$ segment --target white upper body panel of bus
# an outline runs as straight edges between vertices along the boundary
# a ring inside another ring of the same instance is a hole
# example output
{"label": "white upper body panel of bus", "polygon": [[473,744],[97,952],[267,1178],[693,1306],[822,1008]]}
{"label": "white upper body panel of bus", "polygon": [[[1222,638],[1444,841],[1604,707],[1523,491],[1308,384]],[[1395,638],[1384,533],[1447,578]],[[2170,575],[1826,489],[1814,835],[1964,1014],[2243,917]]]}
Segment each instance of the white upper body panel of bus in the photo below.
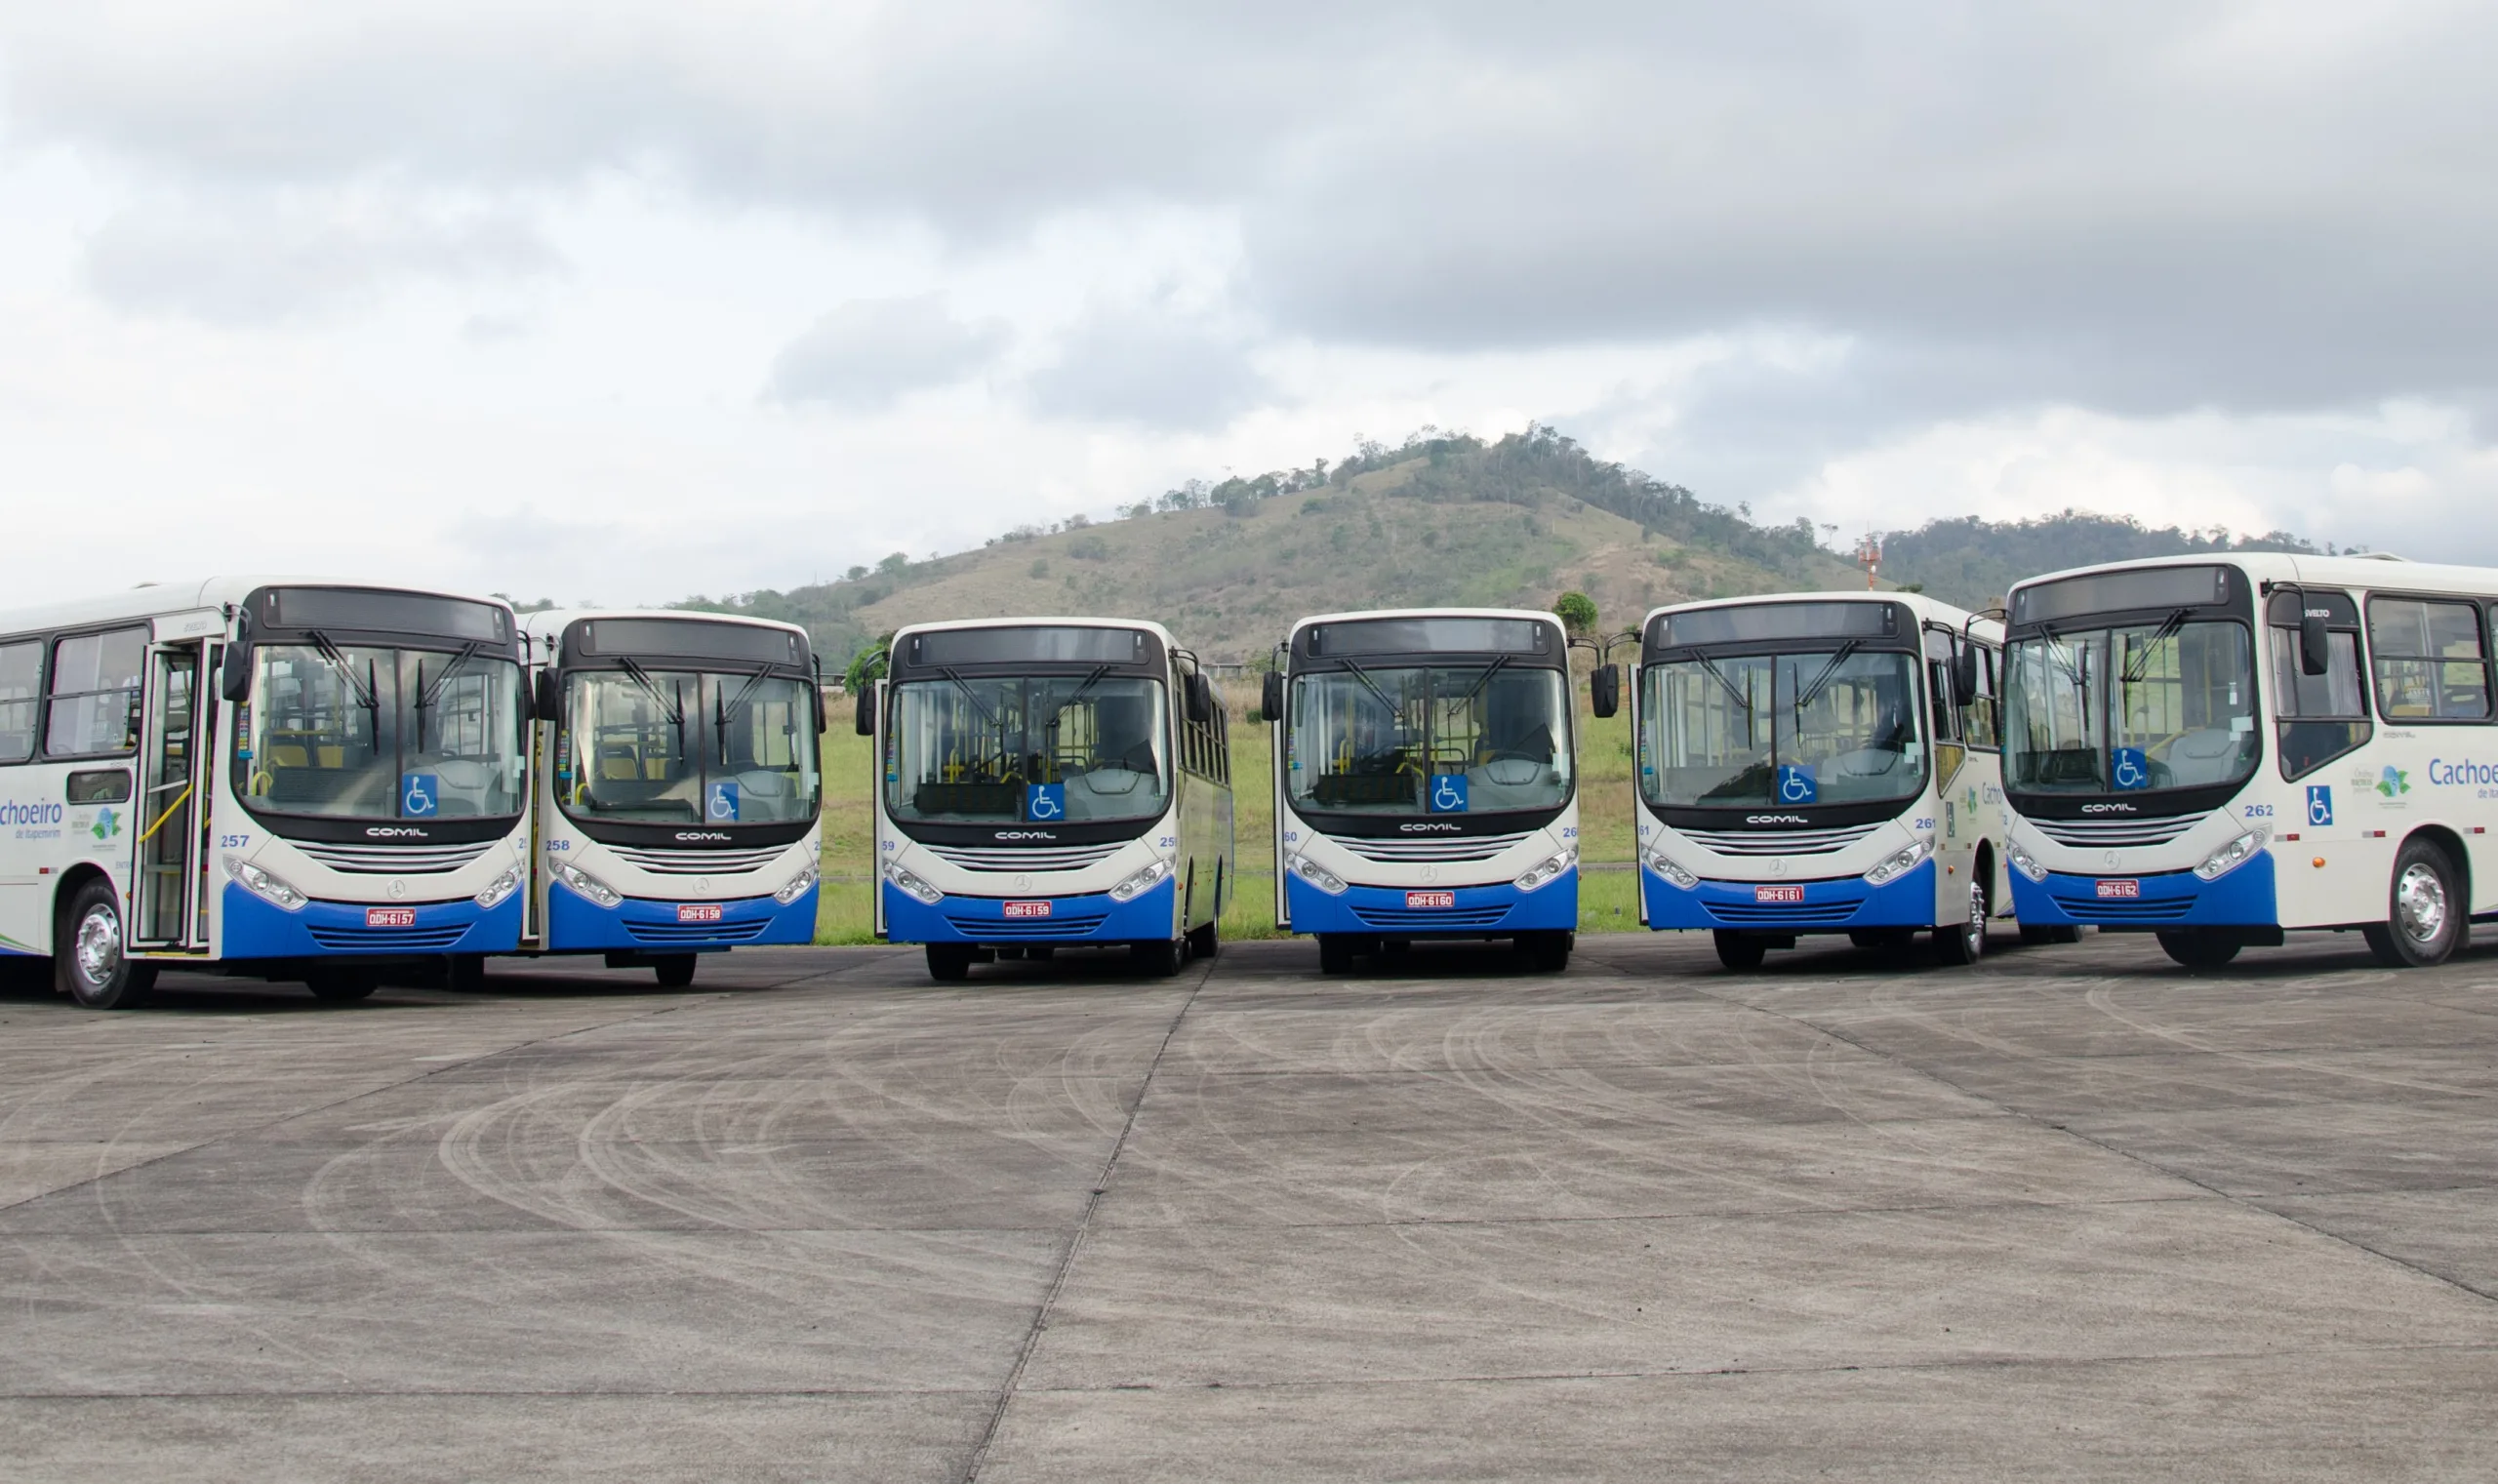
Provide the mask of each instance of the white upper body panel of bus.
{"label": "white upper body panel of bus", "polygon": [[763,618],[692,610],[576,607],[535,611],[516,615],[520,631],[532,643],[529,652],[533,663],[543,662],[553,655],[567,626],[584,621],[642,619],[702,622],[737,626],[780,630],[808,640],[807,631],[800,625]]}
{"label": "white upper body panel of bus", "polygon": [[987,628],[1055,627],[1092,627],[1141,630],[1152,635],[1161,642],[1166,652],[1179,652],[1185,649],[1165,626],[1148,620],[1095,617],[1028,616],[937,621],[907,625],[897,630],[892,643],[897,647],[907,638],[926,632]]}
{"label": "white upper body panel of bus", "polygon": [[0,635],[106,624],[206,609],[229,609],[240,605],[253,591],[265,587],[338,588],[418,593],[508,608],[501,599],[382,581],[297,575],[230,576],[145,584],[119,592],[0,611]]}
{"label": "white upper body panel of bus", "polygon": [[1694,601],[1656,607],[1645,616],[1639,628],[1643,635],[1658,617],[1696,611],[1798,602],[1828,603],[1844,602],[1895,603],[1907,607],[1920,622],[1946,626],[1956,632],[1965,632],[1985,643],[2002,644],[2004,626],[1995,619],[1979,617],[1966,610],[1920,593],[1874,590],[1839,589],[1823,591],[1799,591]]}
{"label": "white upper body panel of bus", "polygon": [[1566,633],[1566,627],[1556,615],[1548,611],[1516,610],[1490,608],[1440,607],[1436,608],[1384,609],[1313,615],[1297,620],[1288,630],[1285,648],[1290,649],[1292,638],[1310,626],[1339,622],[1416,618],[1452,618],[1496,619],[1543,622]]}
{"label": "white upper body panel of bus", "polygon": [[2324,586],[2395,592],[2417,591],[2486,597],[2498,596],[2498,568],[2416,562],[2387,553],[2330,556],[2268,552],[2215,552],[2105,563],[2057,571],[2022,580],[2013,590],[2072,578],[2145,568],[2233,566],[2257,582],[2293,582]]}

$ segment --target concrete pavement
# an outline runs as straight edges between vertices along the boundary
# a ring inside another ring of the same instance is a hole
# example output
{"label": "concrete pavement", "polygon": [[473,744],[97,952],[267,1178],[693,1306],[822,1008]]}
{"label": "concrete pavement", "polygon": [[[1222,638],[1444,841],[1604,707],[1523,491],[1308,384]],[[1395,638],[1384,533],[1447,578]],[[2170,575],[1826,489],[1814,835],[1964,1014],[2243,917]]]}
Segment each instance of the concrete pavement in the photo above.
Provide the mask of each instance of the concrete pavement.
{"label": "concrete pavement", "polygon": [[2376,970],[2355,940],[2315,939],[2188,976],[2143,939],[1997,951],[1973,972],[1905,966],[1838,946],[1774,956],[1761,974],[1726,975],[1701,938],[1589,938],[1567,976],[1538,978],[1484,950],[1420,951],[1393,977],[1320,980],[1307,943],[1246,943],[1166,982],[1083,960],[992,966],[941,989],[909,951],[741,951],[679,992],[593,966],[499,966],[486,995],[401,988],[339,1009],[287,988],[172,976],[154,1009],[99,1017],[30,994],[0,1002],[0,1452],[15,1478],[1513,1478],[2491,1477],[2498,1461],[2498,951],[2416,975]]}

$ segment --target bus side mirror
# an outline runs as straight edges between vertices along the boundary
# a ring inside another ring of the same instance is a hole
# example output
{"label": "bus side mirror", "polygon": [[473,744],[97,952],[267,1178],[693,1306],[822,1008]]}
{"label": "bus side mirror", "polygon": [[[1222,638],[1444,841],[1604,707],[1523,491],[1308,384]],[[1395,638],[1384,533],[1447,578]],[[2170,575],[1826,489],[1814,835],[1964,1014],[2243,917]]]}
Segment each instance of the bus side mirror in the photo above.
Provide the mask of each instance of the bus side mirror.
{"label": "bus side mirror", "polygon": [[221,675],[221,693],[226,702],[239,704],[249,699],[252,667],[251,645],[239,642],[228,645],[224,653]]}
{"label": "bus side mirror", "polygon": [[1599,718],[1611,718],[1619,710],[1621,679],[1619,666],[1609,663],[1597,667],[1591,675],[1591,697],[1593,715]]}
{"label": "bus side mirror", "polygon": [[2320,676],[2330,670],[2330,637],[2325,618],[2321,615],[2308,615],[2302,618],[2299,630],[2301,670],[2304,675]]}
{"label": "bus side mirror", "polygon": [[559,719],[560,704],[557,676],[552,667],[538,670],[534,678],[533,708],[536,719],[546,722],[553,722]]}
{"label": "bus side mirror", "polygon": [[1185,694],[1188,718],[1192,724],[1209,725],[1213,718],[1215,704],[1212,687],[1209,678],[1200,671],[1185,676]]}
{"label": "bus side mirror", "polygon": [[813,715],[814,728],[820,738],[826,728],[827,709],[824,686],[822,656],[814,656],[811,660]]}
{"label": "bus side mirror", "polygon": [[1269,723],[1278,721],[1284,705],[1284,677],[1280,670],[1269,670],[1263,675],[1260,707],[1262,718]]}
{"label": "bus side mirror", "polygon": [[1954,704],[1963,708],[1971,704],[1977,700],[1979,677],[1979,656],[1975,647],[1964,647],[1954,656],[1951,673]]}
{"label": "bus side mirror", "polygon": [[864,737],[873,736],[875,719],[873,681],[863,680],[861,686],[854,698],[854,726],[857,735]]}

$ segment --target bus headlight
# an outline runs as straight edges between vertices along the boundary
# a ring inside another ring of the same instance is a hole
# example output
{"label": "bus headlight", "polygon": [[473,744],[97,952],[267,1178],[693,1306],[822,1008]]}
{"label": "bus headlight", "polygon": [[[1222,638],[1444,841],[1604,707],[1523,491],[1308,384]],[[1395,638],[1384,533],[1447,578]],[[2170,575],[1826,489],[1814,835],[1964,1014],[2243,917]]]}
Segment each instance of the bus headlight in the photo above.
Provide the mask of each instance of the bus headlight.
{"label": "bus headlight", "polygon": [[510,897],[520,886],[524,878],[522,868],[516,865],[507,868],[474,896],[474,902],[481,908],[492,909]]}
{"label": "bus headlight", "polygon": [[257,896],[289,912],[300,910],[309,901],[303,894],[270,873],[232,855],[225,855],[221,862],[227,875]]}
{"label": "bus headlight", "polygon": [[907,896],[925,905],[936,905],[944,900],[944,895],[940,890],[896,864],[889,862],[883,868],[885,880]]}
{"label": "bus headlight", "polygon": [[1129,902],[1173,874],[1173,865],[1168,860],[1156,859],[1109,888],[1108,895],[1113,902],[1123,903]]}
{"label": "bus headlight", "polygon": [[1688,891],[1695,890],[1700,880],[1695,873],[1689,871],[1660,852],[1649,854],[1645,862],[1649,870],[1678,889]]}
{"label": "bus headlight", "polygon": [[550,866],[556,879],[579,895],[602,907],[613,908],[623,902],[622,895],[587,872],[566,861],[550,860]]}
{"label": "bus headlight", "polygon": [[1345,881],[1332,872],[1302,856],[1296,854],[1286,857],[1287,869],[1308,884],[1327,895],[1341,895],[1348,889]]}
{"label": "bus headlight", "polygon": [[1521,892],[1532,892],[1567,873],[1577,863],[1578,852],[1575,847],[1570,847],[1539,863],[1515,879],[1512,885]]}
{"label": "bus headlight", "polygon": [[2046,867],[2014,842],[2007,840],[2005,846],[2006,862],[2024,877],[2034,882],[2043,882],[2048,873]]}
{"label": "bus headlight", "polygon": [[2205,881],[2212,881],[2239,866],[2259,853],[2269,841],[2270,827],[2260,825],[2255,828],[2240,834],[2214,852],[2194,867],[2194,874]]}
{"label": "bus headlight", "polygon": [[1917,839],[1896,851],[1863,873],[1864,879],[1871,885],[1878,887],[1897,879],[1925,861],[1931,853],[1932,847],[1929,840]]}
{"label": "bus headlight", "polygon": [[819,877],[819,867],[812,863],[773,894],[776,903],[785,906],[791,904],[817,884]]}

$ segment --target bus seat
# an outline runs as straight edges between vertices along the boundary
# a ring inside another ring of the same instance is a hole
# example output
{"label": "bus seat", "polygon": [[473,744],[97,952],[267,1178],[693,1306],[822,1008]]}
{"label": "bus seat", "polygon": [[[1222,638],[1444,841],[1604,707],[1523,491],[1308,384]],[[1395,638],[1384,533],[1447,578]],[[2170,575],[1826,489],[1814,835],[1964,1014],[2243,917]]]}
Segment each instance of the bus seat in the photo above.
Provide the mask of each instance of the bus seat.
{"label": "bus seat", "polygon": [[632,748],[623,743],[602,744],[600,751],[599,770],[601,778],[610,781],[633,781],[640,773],[639,763]]}
{"label": "bus seat", "polygon": [[2226,780],[2232,773],[2241,745],[2240,735],[2218,729],[2202,729],[2184,734],[2170,745],[2165,759],[2180,784],[2218,782]]}
{"label": "bus seat", "polygon": [[659,782],[665,781],[668,776],[671,760],[665,755],[648,757],[642,764],[642,776],[645,781]]}
{"label": "bus seat", "polygon": [[263,760],[269,769],[302,768],[308,765],[306,748],[296,744],[273,744],[266,748]]}
{"label": "bus seat", "polygon": [[342,745],[323,744],[315,748],[319,766],[324,769],[335,770],[342,768],[344,764],[344,749]]}

